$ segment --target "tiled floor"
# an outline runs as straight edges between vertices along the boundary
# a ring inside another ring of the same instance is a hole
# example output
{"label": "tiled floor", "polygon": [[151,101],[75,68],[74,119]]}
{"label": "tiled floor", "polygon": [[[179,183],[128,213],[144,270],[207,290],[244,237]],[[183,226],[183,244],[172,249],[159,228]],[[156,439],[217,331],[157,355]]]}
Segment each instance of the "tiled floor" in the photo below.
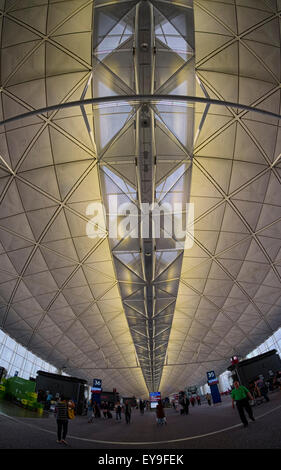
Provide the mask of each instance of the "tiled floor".
{"label": "tiled floor", "polygon": [[[127,425],[122,415],[122,421],[98,419],[89,425],[86,417],[77,416],[74,420],[69,422],[69,429],[67,439],[69,444],[67,448],[78,449],[175,449],[274,449],[281,448],[281,432],[280,428],[281,416],[281,391],[270,395],[270,402],[254,407],[255,423],[250,422],[248,428],[242,427],[236,410],[232,410],[230,397],[224,398],[222,404],[209,407],[206,403],[201,406],[190,407],[190,412],[188,416],[182,416],[171,409],[166,410],[167,426],[157,427],[154,412],[147,412],[142,416],[137,409],[133,412],[131,425]],[[3,402],[0,406],[0,449],[66,449],[56,442],[56,421],[52,415],[47,418],[19,416],[13,406],[5,406],[3,411]]]}

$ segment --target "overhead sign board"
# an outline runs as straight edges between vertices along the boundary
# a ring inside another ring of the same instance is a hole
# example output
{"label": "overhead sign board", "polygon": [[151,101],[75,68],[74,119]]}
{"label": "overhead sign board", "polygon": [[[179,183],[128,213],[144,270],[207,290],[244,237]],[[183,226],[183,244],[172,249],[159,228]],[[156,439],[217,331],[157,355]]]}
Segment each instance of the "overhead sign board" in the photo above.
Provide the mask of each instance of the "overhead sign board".
{"label": "overhead sign board", "polygon": [[93,379],[93,387],[91,389],[92,393],[100,393],[102,389],[102,380],[100,379]]}
{"label": "overhead sign board", "polygon": [[210,387],[212,396],[213,404],[216,404],[221,402],[221,396],[219,391],[218,386],[219,381],[214,371],[208,371],[207,374],[207,378],[208,384]]}
{"label": "overhead sign board", "polygon": [[207,379],[208,385],[213,385],[218,383],[219,381],[216,376],[216,375],[214,371],[211,371],[207,372]]}
{"label": "overhead sign board", "polygon": [[150,404],[151,408],[156,408],[156,407],[158,403],[161,399],[161,393],[159,392],[151,392],[150,395]]}

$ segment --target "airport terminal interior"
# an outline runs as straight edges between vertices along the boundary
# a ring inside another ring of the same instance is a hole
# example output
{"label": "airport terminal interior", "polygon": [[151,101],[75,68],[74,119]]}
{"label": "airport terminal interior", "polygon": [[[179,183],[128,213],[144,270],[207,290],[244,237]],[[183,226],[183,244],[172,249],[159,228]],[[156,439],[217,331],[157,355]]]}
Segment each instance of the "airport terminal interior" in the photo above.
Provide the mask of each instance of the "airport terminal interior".
{"label": "airport terminal interior", "polygon": [[0,445],[0,449],[97,449],[101,450],[269,449],[281,449],[281,31],[281,0],[0,0]]}

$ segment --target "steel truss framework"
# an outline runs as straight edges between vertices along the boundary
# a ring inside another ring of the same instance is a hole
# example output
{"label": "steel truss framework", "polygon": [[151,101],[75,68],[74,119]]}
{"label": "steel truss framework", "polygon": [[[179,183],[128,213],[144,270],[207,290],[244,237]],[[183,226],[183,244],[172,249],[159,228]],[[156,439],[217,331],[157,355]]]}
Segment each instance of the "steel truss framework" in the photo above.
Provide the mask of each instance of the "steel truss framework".
{"label": "steel truss framework", "polygon": [[[1,97],[2,121],[18,114],[17,121],[7,123],[1,132],[0,173],[0,302],[1,327],[35,353],[59,367],[66,366],[68,372],[90,378],[97,375],[123,392],[145,396],[146,390],[159,388],[167,394],[190,384],[203,384],[206,370],[216,367],[217,373],[223,372],[232,354],[244,355],[280,327],[280,123],[277,117],[258,114],[230,106],[236,103],[280,115],[280,3],[275,1],[194,1],[195,44],[194,46],[192,1],[117,2],[99,1],[94,2],[78,0],[51,2],[35,0],[29,2],[2,1]],[[167,241],[123,239],[109,240],[105,224],[103,237],[94,241],[85,235],[85,227],[90,219],[85,210],[92,201],[106,201],[114,193],[120,200],[138,202],[177,198],[195,203],[195,234],[193,247],[183,252]],[[188,95],[210,101],[206,103],[169,105],[163,101],[146,104],[129,102],[128,94]],[[63,109],[63,105],[75,101],[124,95],[122,103],[103,103]],[[40,114],[19,119],[20,114],[44,108]],[[151,12],[151,16],[140,14],[141,7]],[[212,100],[221,100],[219,107]]]}

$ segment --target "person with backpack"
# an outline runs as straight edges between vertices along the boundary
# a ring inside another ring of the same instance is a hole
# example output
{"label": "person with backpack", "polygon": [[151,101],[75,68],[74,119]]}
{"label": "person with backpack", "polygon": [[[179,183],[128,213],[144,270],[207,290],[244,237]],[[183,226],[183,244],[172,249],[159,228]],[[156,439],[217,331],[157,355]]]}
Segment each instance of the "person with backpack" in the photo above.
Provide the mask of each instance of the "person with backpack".
{"label": "person with backpack", "polygon": [[165,414],[164,408],[162,403],[160,399],[156,408],[157,425],[160,425],[167,424]]}

